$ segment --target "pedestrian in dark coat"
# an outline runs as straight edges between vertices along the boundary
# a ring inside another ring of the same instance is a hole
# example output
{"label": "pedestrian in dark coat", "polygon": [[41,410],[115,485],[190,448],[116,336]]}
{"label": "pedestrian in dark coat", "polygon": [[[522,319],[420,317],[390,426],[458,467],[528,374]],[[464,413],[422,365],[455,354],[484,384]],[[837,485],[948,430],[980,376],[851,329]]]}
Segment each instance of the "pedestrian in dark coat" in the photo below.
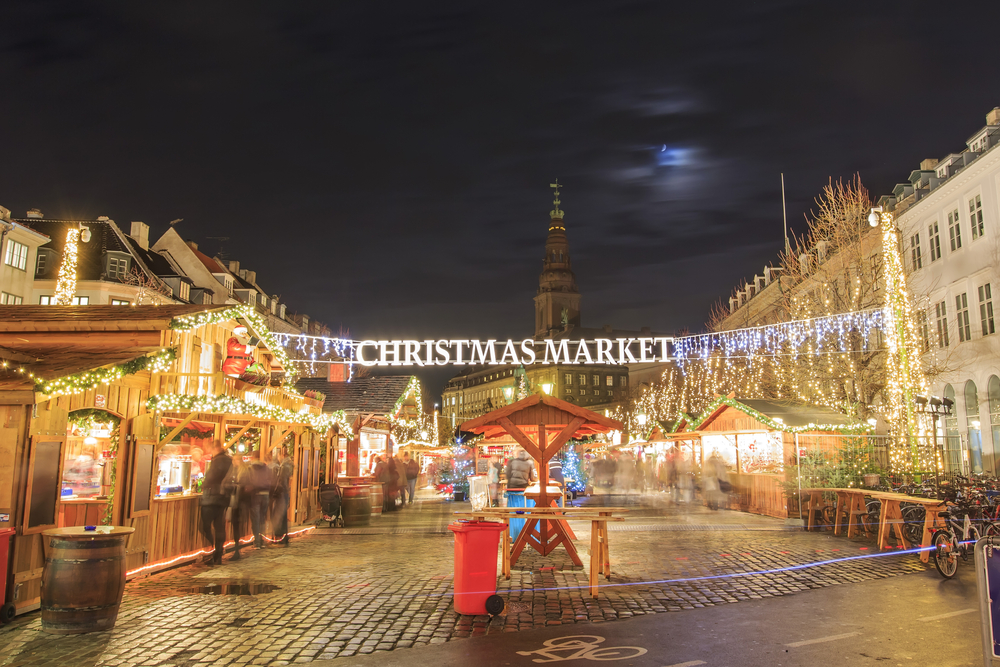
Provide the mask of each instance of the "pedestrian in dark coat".
{"label": "pedestrian in dark coat", "polygon": [[211,460],[202,483],[201,508],[201,532],[210,545],[214,545],[214,551],[206,561],[213,565],[222,563],[226,533],[226,511],[231,501],[231,495],[222,487],[229,475],[233,460],[222,450],[221,443],[215,441],[208,447]]}

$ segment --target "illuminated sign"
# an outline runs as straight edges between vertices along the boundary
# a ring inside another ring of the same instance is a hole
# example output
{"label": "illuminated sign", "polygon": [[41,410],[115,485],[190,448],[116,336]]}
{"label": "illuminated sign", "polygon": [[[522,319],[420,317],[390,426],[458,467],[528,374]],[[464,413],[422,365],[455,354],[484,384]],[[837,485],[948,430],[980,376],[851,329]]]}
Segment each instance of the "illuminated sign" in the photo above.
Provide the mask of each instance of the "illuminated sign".
{"label": "illuminated sign", "polygon": [[641,337],[635,338],[564,340],[494,340],[363,340],[353,344],[353,362],[368,366],[523,365],[553,364],[574,365],[620,365],[649,362],[667,362],[670,358],[669,343],[674,339],[667,337]]}

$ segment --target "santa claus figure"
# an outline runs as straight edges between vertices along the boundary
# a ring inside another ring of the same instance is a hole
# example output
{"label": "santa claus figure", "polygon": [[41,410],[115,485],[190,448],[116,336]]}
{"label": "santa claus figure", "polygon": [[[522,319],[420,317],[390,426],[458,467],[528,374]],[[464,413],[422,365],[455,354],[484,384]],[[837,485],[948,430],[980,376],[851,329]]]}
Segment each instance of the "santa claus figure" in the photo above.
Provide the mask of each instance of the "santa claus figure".
{"label": "santa claus figure", "polygon": [[253,361],[252,354],[254,347],[248,344],[249,340],[247,327],[241,325],[234,328],[233,335],[228,340],[226,346],[226,357],[222,366],[222,373],[239,378]]}

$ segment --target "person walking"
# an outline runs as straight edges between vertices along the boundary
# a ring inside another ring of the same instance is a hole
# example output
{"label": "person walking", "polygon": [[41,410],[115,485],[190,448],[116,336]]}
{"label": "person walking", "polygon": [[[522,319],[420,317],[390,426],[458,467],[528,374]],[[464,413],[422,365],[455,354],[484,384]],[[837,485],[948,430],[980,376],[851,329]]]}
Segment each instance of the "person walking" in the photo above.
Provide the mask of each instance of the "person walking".
{"label": "person walking", "polygon": [[517,452],[516,457],[509,460],[505,471],[508,489],[522,490],[528,486],[536,477],[533,461],[530,460],[526,451],[522,449]]}
{"label": "person walking", "polygon": [[406,477],[409,499],[409,505],[413,505],[418,477],[419,477],[420,467],[415,457],[411,458],[409,453],[404,453],[403,457],[406,471]]}
{"label": "person walking", "polygon": [[397,452],[393,458],[394,465],[398,474],[396,481],[397,488],[397,492],[400,502],[399,508],[402,508],[406,505],[408,488],[406,464],[402,457],[402,453]]}
{"label": "person walking", "polygon": [[498,493],[500,484],[500,468],[499,457],[495,456],[490,456],[487,472],[487,477],[491,506],[498,506],[499,502]]}
{"label": "person walking", "polygon": [[231,560],[241,560],[240,550],[241,546],[240,538],[243,537],[245,524],[249,517],[249,507],[250,495],[244,491],[244,485],[247,479],[249,467],[243,460],[242,456],[233,457],[226,487],[230,495],[230,503],[228,511],[229,521],[234,542],[234,553]]}
{"label": "person walking", "polygon": [[271,494],[273,501],[271,511],[271,524],[274,541],[287,546],[289,542],[288,531],[288,519],[287,514],[290,502],[290,480],[294,471],[291,459],[285,452],[283,448],[278,448],[277,463],[273,470],[274,480]]}
{"label": "person walking", "polygon": [[201,532],[210,545],[214,545],[214,552],[204,561],[212,565],[221,564],[226,535],[226,511],[230,503],[230,495],[225,492],[223,485],[229,475],[232,461],[222,448],[220,442],[214,440],[208,447],[211,458],[203,480],[201,501]]}
{"label": "person walking", "polygon": [[270,491],[273,485],[273,477],[270,468],[260,460],[260,450],[254,450],[250,456],[250,463],[247,467],[246,479],[242,482],[244,492],[249,496],[249,511],[252,531],[254,538],[254,548],[263,549],[265,545],[263,535],[267,514]]}

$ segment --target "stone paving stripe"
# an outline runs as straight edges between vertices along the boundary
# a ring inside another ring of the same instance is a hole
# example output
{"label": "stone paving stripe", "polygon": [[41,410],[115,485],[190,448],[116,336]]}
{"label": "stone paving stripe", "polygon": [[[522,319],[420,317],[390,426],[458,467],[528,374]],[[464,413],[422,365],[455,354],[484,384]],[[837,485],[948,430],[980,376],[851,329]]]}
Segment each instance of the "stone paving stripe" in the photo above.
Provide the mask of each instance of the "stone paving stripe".
{"label": "stone paving stripe", "polygon": [[850,632],[852,633],[847,633],[820,638],[784,644],[788,647],[795,648],[809,645],[834,641],[856,636],[860,634],[859,632]]}
{"label": "stone paving stripe", "polygon": [[978,611],[977,607],[968,609],[946,613],[933,616],[917,618],[916,620],[924,622],[934,621],[961,615]]}
{"label": "stone paving stripe", "polygon": [[681,663],[674,663],[676,664],[665,666],[668,667],[694,667],[707,664],[703,661],[697,660],[689,661]]}

